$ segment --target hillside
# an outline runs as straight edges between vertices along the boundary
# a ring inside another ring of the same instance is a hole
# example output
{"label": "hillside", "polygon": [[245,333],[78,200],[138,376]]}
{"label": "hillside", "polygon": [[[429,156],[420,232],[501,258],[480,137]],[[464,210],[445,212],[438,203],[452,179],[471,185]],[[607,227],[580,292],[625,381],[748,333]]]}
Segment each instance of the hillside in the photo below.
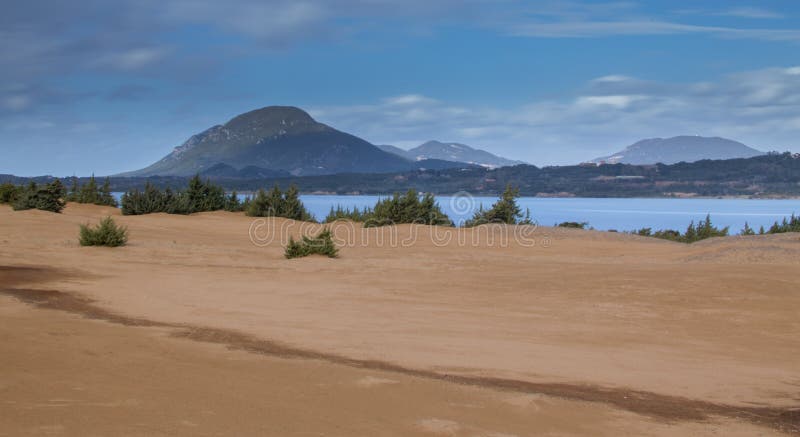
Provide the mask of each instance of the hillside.
{"label": "hillside", "polygon": [[706,159],[719,160],[741,158],[748,158],[764,154],[765,153],[747,146],[739,142],[723,138],[715,137],[689,136],[678,136],[670,138],[657,138],[641,140],[614,154],[594,159],[590,162],[613,164],[619,163],[626,164],[642,165],[659,163],[666,164],[672,164],[680,162],[694,162]]}
{"label": "hillside", "polygon": [[406,151],[406,150],[390,145],[386,145],[378,146],[384,151],[395,154],[413,161],[417,161],[429,159],[435,159],[456,162],[462,162],[488,168],[493,168],[523,164],[525,162],[512,160],[498,156],[484,150],[476,149],[464,144],[456,143],[445,143],[437,141],[429,141],[421,145]]}
{"label": "hillside", "polygon": [[219,164],[224,164],[236,170],[251,166],[267,170],[284,171],[296,176],[355,172],[370,172],[375,173],[407,170],[415,167],[408,160],[383,151],[364,140],[315,121],[309,114],[295,107],[271,106],[248,112],[235,117],[223,125],[217,125],[191,137],[158,162],[146,168],[117,175],[133,177],[162,176],[185,176],[201,173]]}

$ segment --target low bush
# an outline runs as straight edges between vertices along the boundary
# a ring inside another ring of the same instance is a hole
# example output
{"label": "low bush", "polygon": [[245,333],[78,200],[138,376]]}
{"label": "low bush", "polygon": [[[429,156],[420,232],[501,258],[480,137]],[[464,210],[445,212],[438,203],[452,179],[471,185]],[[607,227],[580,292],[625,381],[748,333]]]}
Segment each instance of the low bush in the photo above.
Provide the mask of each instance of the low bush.
{"label": "low bush", "polygon": [[111,193],[110,182],[108,176],[105,180],[102,186],[98,186],[94,175],[93,174],[85,185],[79,185],[77,177],[72,177],[72,184],[69,193],[66,197],[67,201],[71,202],[110,206],[117,207],[118,203]]}
{"label": "low bush", "polygon": [[296,186],[292,185],[284,194],[277,185],[268,192],[262,189],[254,197],[248,204],[246,210],[246,215],[253,217],[281,217],[301,221],[306,221],[311,222],[315,221],[313,216],[307,211],[299,197],[299,192]]}
{"label": "low bush", "polygon": [[0,187],[0,204],[12,204],[23,191],[23,187],[17,186],[11,183],[3,183]]}
{"label": "low bush", "polygon": [[708,214],[704,220],[695,225],[693,220],[689,225],[684,233],[676,230],[661,230],[653,232],[651,228],[644,228],[630,232],[633,234],[686,243],[691,243],[714,237],[729,236],[729,227],[719,228],[713,225]]}
{"label": "low bush", "polygon": [[303,236],[301,241],[297,241],[291,236],[285,250],[285,258],[290,259],[308,256],[314,254],[318,254],[333,258],[338,257],[338,249],[335,245],[332,239],[332,235],[329,229],[323,229],[317,236],[312,238]]}
{"label": "low bush", "polygon": [[[800,216],[796,216],[794,213],[790,218],[784,218],[780,223],[776,221],[769,229],[766,233],[769,234],[775,234],[791,232],[800,232]],[[760,231],[761,235],[765,233],[762,227]]]}
{"label": "low bush", "polygon": [[557,227],[568,228],[584,229],[588,226],[588,222],[561,222],[556,225]]}
{"label": "low bush", "polygon": [[196,174],[189,182],[186,190],[174,192],[169,188],[162,191],[147,182],[143,191],[136,189],[127,191],[122,197],[121,205],[123,215],[138,215],[154,213],[183,214],[221,210],[234,211],[242,211],[248,202],[240,202],[236,193],[226,196],[223,188],[208,181],[203,181]]}
{"label": "low bush", "polygon": [[334,208],[333,206],[325,218],[324,223],[330,223],[339,220],[350,220],[356,222],[365,222],[372,214],[372,208],[365,207],[361,210],[355,207],[351,210],[350,208],[344,208],[340,205],[338,205]]}
{"label": "low bush", "polygon": [[30,182],[29,186],[17,191],[12,205],[14,210],[23,210],[36,209],[58,213],[62,211],[65,205],[65,201],[66,191],[60,181],[57,179],[52,182],[45,185],[38,185],[34,182]]}
{"label": "low bush", "polygon": [[88,225],[80,225],[79,240],[81,246],[99,246],[116,247],[126,245],[128,238],[127,228],[118,226],[111,217],[105,217],[95,228]]}
{"label": "low bush", "polygon": [[475,213],[471,219],[466,221],[464,227],[471,227],[491,223],[520,224],[532,224],[529,210],[523,215],[521,209],[517,204],[516,200],[519,196],[519,188],[513,188],[509,183],[496,203],[494,203],[490,209],[484,210],[482,204],[479,210]]}
{"label": "low bush", "polygon": [[373,208],[366,207],[361,210],[356,208],[350,209],[339,206],[332,208],[325,219],[326,223],[344,219],[359,222],[363,222],[365,227],[374,227],[398,224],[420,224],[453,226],[453,221],[443,212],[432,194],[425,194],[421,198],[415,190],[410,190],[405,194],[396,193],[391,197],[379,200]]}

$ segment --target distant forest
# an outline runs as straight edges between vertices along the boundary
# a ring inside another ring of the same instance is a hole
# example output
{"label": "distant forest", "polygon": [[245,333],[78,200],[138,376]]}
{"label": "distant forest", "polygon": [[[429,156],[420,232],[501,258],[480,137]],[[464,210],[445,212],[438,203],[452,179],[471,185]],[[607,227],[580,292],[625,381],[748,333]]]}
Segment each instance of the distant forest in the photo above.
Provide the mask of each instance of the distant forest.
{"label": "distant forest", "polygon": [[[539,167],[527,165],[489,169],[473,167],[438,170],[418,170],[395,173],[371,174],[342,174],[318,176],[247,179],[217,178],[200,174],[201,178],[211,180],[229,190],[252,192],[274,186],[287,187],[294,184],[304,193],[357,194],[382,194],[406,191],[410,189],[442,195],[465,191],[475,195],[499,195],[508,184],[519,188],[519,194],[523,196],[628,197],[737,196],[764,197],[800,197],[800,155],[786,152],[770,154],[746,159],[710,160],[669,165],[628,165],[624,164]],[[119,178],[110,177],[111,191],[125,191],[135,188],[142,189],[147,181],[160,188],[185,186],[190,177]],[[23,184],[31,180],[45,184],[55,178],[49,176],[27,178],[0,174],[0,182]],[[80,178],[81,183],[88,182],[88,178]]]}

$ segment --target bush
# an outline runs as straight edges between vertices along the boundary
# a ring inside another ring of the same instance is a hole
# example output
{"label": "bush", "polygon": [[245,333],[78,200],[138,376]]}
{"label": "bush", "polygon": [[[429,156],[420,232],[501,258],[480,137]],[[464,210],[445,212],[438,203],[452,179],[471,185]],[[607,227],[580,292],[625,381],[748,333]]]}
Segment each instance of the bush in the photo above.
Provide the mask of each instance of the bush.
{"label": "bush", "polygon": [[[766,233],[771,234],[775,234],[791,232],[800,232],[800,216],[796,216],[794,213],[790,218],[784,218],[780,223],[776,221],[769,229]],[[762,226],[762,228],[760,231],[761,235],[765,233]]]}
{"label": "bush", "polygon": [[162,191],[147,182],[143,191],[136,189],[130,190],[122,196],[122,214],[127,215],[137,215],[154,213],[185,214],[200,212],[223,210],[241,210],[242,205],[234,195],[235,202],[225,195],[224,189],[207,181],[203,181],[196,174],[189,182],[187,189],[183,191],[174,192],[169,188]]}
{"label": "bush", "polygon": [[471,227],[489,223],[522,224],[531,224],[530,212],[528,209],[525,215],[522,214],[521,209],[517,204],[516,200],[519,196],[519,188],[513,188],[509,183],[496,203],[495,202],[489,210],[484,210],[482,205],[474,215],[472,219],[466,221],[464,227]]}
{"label": "bush", "polygon": [[295,241],[293,237],[290,237],[287,247],[285,249],[285,257],[289,259],[308,256],[314,254],[318,254],[334,258],[338,257],[338,249],[333,242],[330,230],[326,228],[319,233],[316,237],[312,238],[303,235],[301,242]]}
{"label": "bush", "polygon": [[365,227],[383,226],[394,224],[407,224],[411,223],[422,224],[452,226],[452,221],[440,208],[432,194],[425,194],[421,199],[415,190],[411,189],[404,196],[396,192],[392,197],[381,200],[376,203],[375,207],[368,211],[364,218]]}
{"label": "bush", "polygon": [[588,222],[562,222],[556,225],[557,227],[568,228],[585,229],[587,225],[588,227]]}
{"label": "bush", "polygon": [[14,203],[23,190],[23,187],[17,186],[13,184],[9,183],[5,183],[0,186],[0,204],[9,204]]}
{"label": "bush", "polygon": [[311,222],[315,221],[313,216],[307,211],[299,198],[299,193],[297,187],[293,184],[284,194],[277,185],[267,192],[261,189],[249,203],[246,209],[246,215],[253,217],[281,217],[301,221],[307,221]]}
{"label": "bush", "polygon": [[95,228],[88,225],[80,225],[79,241],[82,246],[99,246],[116,247],[126,245],[128,238],[127,228],[118,226],[111,217],[106,217]]}
{"label": "bush", "polygon": [[[630,232],[633,234],[686,243],[691,243],[709,238],[725,236],[729,235],[729,227],[722,228],[718,228],[712,224],[709,214],[702,222],[701,220],[695,227],[693,220],[682,235],[680,231],[667,229],[653,232],[651,228],[644,228]],[[746,228],[750,228],[746,224]]]}
{"label": "bush", "polygon": [[28,186],[18,192],[13,202],[13,210],[23,210],[36,209],[58,213],[64,208],[65,204],[64,198],[66,195],[66,191],[60,181],[57,179],[52,182],[43,186],[39,186],[35,182],[31,182]]}
{"label": "bush", "polygon": [[361,211],[354,207],[351,211],[350,208],[344,208],[339,204],[335,209],[333,206],[323,222],[330,223],[339,220],[350,220],[356,222],[365,222],[372,214],[372,208],[364,207]]}
{"label": "bush", "polygon": [[117,207],[118,203],[111,193],[110,186],[110,181],[107,177],[102,186],[98,187],[96,180],[93,174],[85,185],[79,185],[77,177],[73,177],[71,187],[69,193],[66,197],[67,201],[71,202],[110,206]]}

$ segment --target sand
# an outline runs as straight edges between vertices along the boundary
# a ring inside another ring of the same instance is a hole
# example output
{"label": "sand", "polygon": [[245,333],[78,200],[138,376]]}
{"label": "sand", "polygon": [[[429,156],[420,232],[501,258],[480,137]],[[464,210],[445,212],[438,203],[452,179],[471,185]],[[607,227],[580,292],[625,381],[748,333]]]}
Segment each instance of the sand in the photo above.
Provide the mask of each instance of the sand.
{"label": "sand", "polygon": [[[182,216],[156,215],[123,217],[113,208],[70,204],[61,215],[38,211],[14,212],[0,205],[0,403],[0,435],[50,434],[73,435],[521,435],[547,434],[766,435],[800,429],[800,234],[719,239],[686,245],[614,233],[538,228],[521,244],[513,238],[514,227],[459,232],[423,226],[363,230],[339,225],[336,235],[353,239],[341,247],[341,258],[284,259],[280,240],[257,246],[250,237],[253,218],[222,212]],[[116,249],[79,247],[77,224],[98,221],[108,214],[130,228],[130,245]],[[259,238],[270,225],[282,236],[299,232],[302,224],[280,219],[255,224]],[[441,237],[453,232],[447,244],[433,242],[432,232]]]}

